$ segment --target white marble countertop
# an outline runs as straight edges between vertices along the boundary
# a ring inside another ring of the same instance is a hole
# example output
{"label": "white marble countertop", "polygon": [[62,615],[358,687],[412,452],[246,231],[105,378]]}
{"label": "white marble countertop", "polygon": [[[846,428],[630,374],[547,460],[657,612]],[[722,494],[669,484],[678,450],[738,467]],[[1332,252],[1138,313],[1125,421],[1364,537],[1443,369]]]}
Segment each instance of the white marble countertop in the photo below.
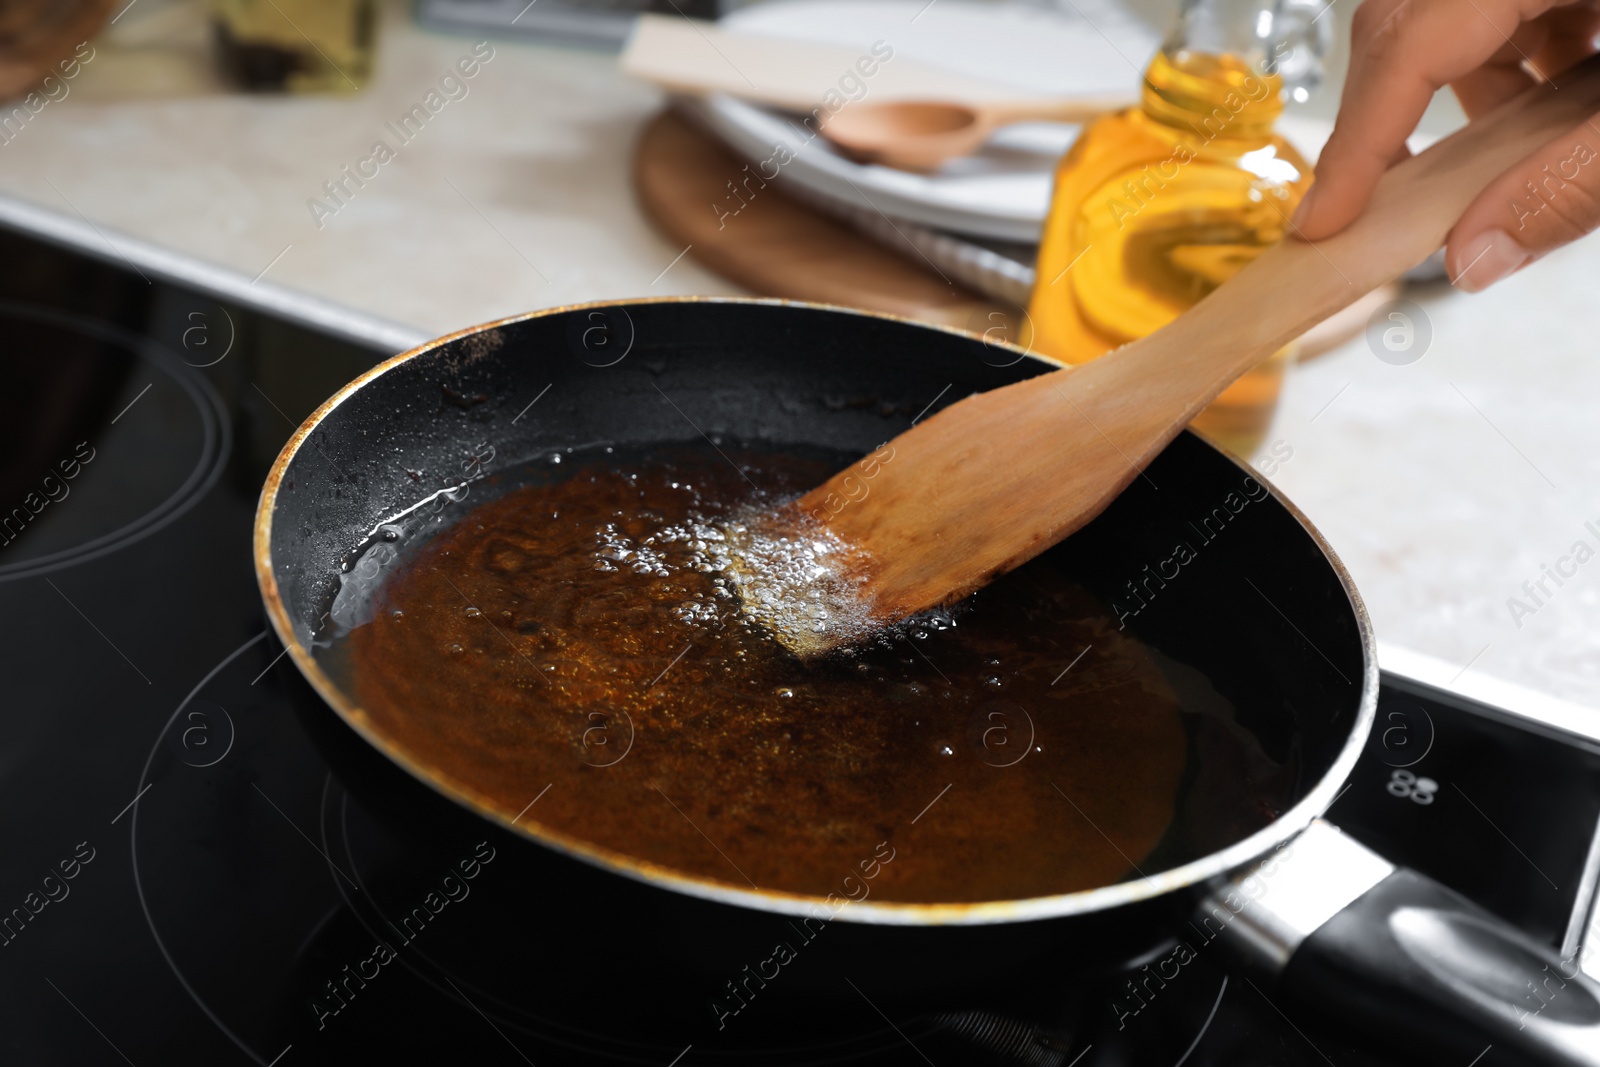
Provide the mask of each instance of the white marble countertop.
{"label": "white marble countertop", "polygon": [[[646,295],[739,293],[652,230],[631,197],[628,157],[640,122],[660,104],[657,92],[621,78],[610,55],[500,41],[465,98],[450,102],[320,229],[306,203],[346,164],[355,165],[397,119],[475,44],[472,40],[422,33],[393,5],[386,6],[377,70],[369,90],[351,97],[251,98],[203,92],[201,73],[147,96],[122,90],[142,41],[180,48],[178,22],[153,1],[142,36],[126,29],[86,67],[68,98],[49,105],[0,154],[0,198],[91,221],[112,243],[121,234],[433,334],[529,309],[586,300]],[[1403,367],[1381,362],[1361,340],[1293,370],[1270,439],[1293,454],[1272,476],[1321,528],[1357,578],[1382,639],[1453,664],[1454,676],[1503,680],[1600,708],[1600,557],[1562,564],[1573,576],[1536,583],[1581,541],[1600,554],[1600,363],[1591,340],[1600,320],[1593,279],[1600,276],[1600,239],[1555,254],[1480,297],[1437,290],[1413,294],[1432,331],[1426,356]],[[1514,619],[1510,597],[1533,610]]]}
{"label": "white marble countertop", "polygon": [[[115,35],[84,68],[65,100],[47,105],[0,154],[0,192],[221,265],[402,323],[432,335],[535,308],[608,297],[744,292],[685,258],[666,270],[683,249],[660,237],[634,206],[629,171],[632,143],[642,120],[661,105],[658,91],[620,76],[612,54],[498,41],[463,98],[449,102],[406,144],[387,127],[423,100],[477,41],[421,31],[412,24],[402,3],[383,4],[379,52],[368,88],[350,96],[246,96],[215,93],[198,77],[143,98],[125,93],[135,59]],[[397,155],[319,227],[307,202],[365,157],[382,138]]]}
{"label": "white marble countertop", "polygon": [[[1445,288],[1411,294],[1432,328],[1431,344],[1421,360],[1404,366],[1384,363],[1360,340],[1294,369],[1269,440],[1282,440],[1295,454],[1273,478],[1312,517],[1353,572],[1382,638],[1456,663],[1460,668],[1509,680],[1600,708],[1600,456],[1595,443],[1600,411],[1600,362],[1592,339],[1600,318],[1593,280],[1600,275],[1600,241],[1592,239],[1561,251],[1480,295],[1470,297]],[[1595,559],[1562,562],[1582,540]],[[1544,572],[1559,567],[1574,574],[1559,585]],[[1512,610],[1512,597],[1532,611]]]}

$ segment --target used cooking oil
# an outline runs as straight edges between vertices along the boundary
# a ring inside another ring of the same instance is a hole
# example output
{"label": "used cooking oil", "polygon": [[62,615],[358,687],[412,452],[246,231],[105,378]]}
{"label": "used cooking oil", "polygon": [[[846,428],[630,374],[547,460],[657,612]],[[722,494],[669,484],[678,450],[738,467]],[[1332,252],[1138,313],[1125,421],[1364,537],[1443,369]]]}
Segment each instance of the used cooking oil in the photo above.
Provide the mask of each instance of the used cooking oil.
{"label": "used cooking oil", "polygon": [[[1311,167],[1273,128],[1283,108],[1283,79],[1273,58],[1284,48],[1264,39],[1271,12],[1260,10],[1236,33],[1219,28],[1211,0],[1191,2],[1144,75],[1140,104],[1091,124],[1059,165],[1029,308],[1035,349],[1070,363],[1086,362],[1168,323],[1286,234],[1292,214],[1311,182]],[[1242,456],[1259,446],[1274,411],[1291,345],[1239,379],[1193,421],[1196,428]],[[1238,45],[1237,51],[1204,47],[1215,42]]]}

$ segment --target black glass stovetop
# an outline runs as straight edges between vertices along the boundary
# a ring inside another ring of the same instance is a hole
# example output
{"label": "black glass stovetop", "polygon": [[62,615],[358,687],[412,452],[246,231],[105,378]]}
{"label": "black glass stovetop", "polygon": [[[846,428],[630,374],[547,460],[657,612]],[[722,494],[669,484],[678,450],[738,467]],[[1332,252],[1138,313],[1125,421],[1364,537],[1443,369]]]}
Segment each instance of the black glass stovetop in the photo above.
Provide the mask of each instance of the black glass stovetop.
{"label": "black glass stovetop", "polygon": [[[0,233],[0,642],[5,664],[0,718],[0,1061],[9,1064],[340,1064],[353,1062],[739,1064],[1274,1065],[1382,1065],[1414,1062],[1309,1013],[1284,1014],[1258,983],[1226,973],[1198,937],[1176,928],[1157,950],[1109,968],[1074,968],[1065,948],[1058,982],[963,1010],[879,1012],[888,994],[863,973],[828,999],[774,982],[722,1025],[687,958],[631,958],[594,934],[608,922],[601,903],[563,896],[527,873],[528,844],[447,805],[418,801],[416,786],[362,746],[330,712],[316,710],[265,624],[249,556],[252,513],[266,468],[293,428],[337,387],[387,354],[16,235]],[[1390,676],[1370,750],[1331,813],[1337,823],[1389,856],[1434,875],[1550,944],[1574,950],[1596,873],[1586,868],[1600,806],[1600,747]],[[814,971],[805,991],[828,981],[825,951],[796,961]],[[1173,964],[1179,941],[1193,942],[1193,961]]]}

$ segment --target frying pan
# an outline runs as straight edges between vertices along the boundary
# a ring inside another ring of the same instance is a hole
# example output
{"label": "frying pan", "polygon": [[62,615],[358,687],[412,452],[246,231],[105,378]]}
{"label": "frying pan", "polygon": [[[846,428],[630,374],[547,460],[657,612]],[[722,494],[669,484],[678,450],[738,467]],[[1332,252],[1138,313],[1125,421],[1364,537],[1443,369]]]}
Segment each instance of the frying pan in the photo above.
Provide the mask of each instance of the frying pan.
{"label": "frying pan", "polygon": [[[1442,886],[1390,864],[1320,818],[1351,772],[1373,723],[1379,678],[1370,623],[1349,577],[1312,525],[1278,492],[1243,512],[1169,583],[1139,586],[1158,562],[1251,471],[1192,434],[1182,434],[1101,517],[1045,557],[1107,603],[1141,604],[1126,625],[1170,661],[1200,668],[1185,700],[1219,700],[1286,775],[1287,803],[1260,829],[1180,803],[1169,838],[1124,881],[1094,889],[1026,900],[917,904],[865,900],[838,911],[830,950],[873,963],[910,997],[1039,971],[1115,943],[1125,949],[1187,918],[1203,942],[1274,983],[1275,999],[1331,1013],[1441,1061],[1485,1048],[1528,1063],[1600,1064],[1600,989],[1558,956]],[[869,452],[929,408],[1055,368],[1009,344],[855,311],[770,301],[672,299],[584,305],[511,318],[451,335],[384,362],[333,396],[296,431],[273,466],[258,505],[254,551],[259,582],[274,629],[314,692],[375,749],[447,798],[545,847],[557,900],[563,885],[603,884],[654,929],[701,930],[697,953],[708,954],[753,923],[836,914],[821,898],[755,889],[646,865],[520,818],[441,769],[435,755],[388,737],[312,647],[317,632],[341,601],[380,525],[446,509],[464,470],[505,469],[557,450],[689,442],[709,437]]]}

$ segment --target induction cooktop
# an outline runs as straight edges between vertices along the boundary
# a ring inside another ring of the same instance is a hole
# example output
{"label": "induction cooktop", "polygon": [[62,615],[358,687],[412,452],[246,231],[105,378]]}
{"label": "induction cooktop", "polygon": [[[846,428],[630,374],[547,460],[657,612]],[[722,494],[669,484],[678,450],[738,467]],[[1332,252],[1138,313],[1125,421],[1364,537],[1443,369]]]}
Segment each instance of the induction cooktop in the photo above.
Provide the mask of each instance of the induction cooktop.
{"label": "induction cooktop", "polygon": [[[310,694],[267,627],[250,564],[251,519],[265,470],[294,427],[336,388],[400,347],[407,336],[235,279],[71,241],[0,229],[0,439],[0,646],[6,667],[0,725],[0,993],[0,1060],[21,1064],[308,1064],[364,1062],[511,1064],[1028,1064],[1042,1067],[1384,1065],[1415,1062],[1313,1013],[1286,1012],[1260,987],[1221,968],[1197,930],[1159,930],[1157,948],[1136,958],[1076,967],[1065,945],[1058,976],[966,1006],[880,1010],[893,994],[859,972],[830,994],[826,945],[798,960],[812,980],[764,988],[734,1015],[714,1008],[718,991],[694,976],[692,942],[673,955],[636,958],[595,936],[608,920],[602,903],[540,883],[529,860],[536,847],[441,801],[376,755]],[[1527,701],[1496,707],[1391,671],[1384,675],[1376,731],[1330,818],[1373,848],[1432,875],[1583,964],[1600,855],[1600,737]]]}

